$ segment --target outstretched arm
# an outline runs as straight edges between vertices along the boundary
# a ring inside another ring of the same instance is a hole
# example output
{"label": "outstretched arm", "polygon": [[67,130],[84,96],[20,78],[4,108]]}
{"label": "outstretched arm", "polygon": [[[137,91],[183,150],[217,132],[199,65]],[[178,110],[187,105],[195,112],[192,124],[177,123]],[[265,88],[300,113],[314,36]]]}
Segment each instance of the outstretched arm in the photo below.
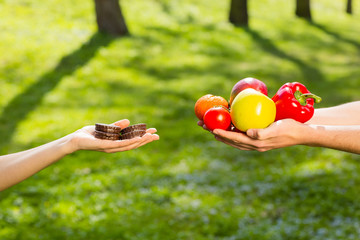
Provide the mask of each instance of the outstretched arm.
{"label": "outstretched arm", "polygon": [[[217,140],[234,147],[243,150],[250,150],[265,151],[273,149],[296,145],[302,145],[324,147],[360,154],[360,101],[359,101],[328,108],[317,109],[314,114],[313,118],[305,124],[300,123],[290,119],[281,120],[276,122],[264,129],[249,129],[246,133],[242,133],[227,131],[216,129],[212,132]],[[206,129],[201,120],[197,123]]]}
{"label": "outstretched arm", "polygon": [[360,125],[360,101],[355,101],[332,107],[315,109],[314,115],[307,123],[307,124],[330,125]]}
{"label": "outstretched arm", "polygon": [[[159,136],[155,134],[156,128],[148,129],[146,134],[142,137],[138,137],[127,140],[116,141],[96,139],[93,134],[95,129],[94,126],[87,126],[79,130],[64,137],[38,147],[21,152],[16,153],[3,156],[0,156],[0,191],[22,181],[50,165],[56,162],[65,156],[79,150],[92,150],[112,153],[121,151],[125,151],[137,148],[145,144],[159,139]],[[123,128],[129,125],[129,121],[125,119],[117,122],[114,124]]]}
{"label": "outstretched arm", "polygon": [[286,119],[275,122],[267,128],[263,129],[250,129],[245,133],[241,133],[226,131],[218,129],[214,130],[213,133],[216,139],[226,144],[242,150],[255,150],[263,152],[273,149],[296,145],[302,145],[332,148],[339,150],[360,154],[360,125],[339,126],[319,125],[308,125],[297,122],[291,119]]}

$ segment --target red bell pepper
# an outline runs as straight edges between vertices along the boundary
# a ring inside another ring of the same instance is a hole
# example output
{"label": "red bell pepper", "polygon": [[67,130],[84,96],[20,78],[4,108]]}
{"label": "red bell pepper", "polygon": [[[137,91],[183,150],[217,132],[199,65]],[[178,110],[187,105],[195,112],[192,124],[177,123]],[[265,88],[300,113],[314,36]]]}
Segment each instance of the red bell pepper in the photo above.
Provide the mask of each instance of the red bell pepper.
{"label": "red bell pepper", "polygon": [[321,100],[321,98],[309,92],[307,88],[303,84],[296,82],[284,84],[277,92],[272,99],[275,103],[276,107],[276,117],[275,121],[283,119],[290,118],[303,123],[311,119],[314,113],[314,103],[319,103]]}

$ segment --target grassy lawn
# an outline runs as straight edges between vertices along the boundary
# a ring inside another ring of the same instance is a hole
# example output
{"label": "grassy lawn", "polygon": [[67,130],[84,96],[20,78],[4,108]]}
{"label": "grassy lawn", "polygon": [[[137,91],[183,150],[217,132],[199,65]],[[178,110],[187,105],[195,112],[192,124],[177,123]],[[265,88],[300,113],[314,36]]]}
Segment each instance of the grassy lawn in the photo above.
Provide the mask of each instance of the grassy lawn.
{"label": "grassy lawn", "polygon": [[314,24],[294,17],[294,1],[282,0],[250,1],[250,29],[236,28],[227,23],[228,1],[184,0],[121,0],[123,10],[132,36],[117,39],[97,34],[92,1],[66,1],[0,0],[0,151],[5,154],[34,147],[70,133],[85,125],[101,122],[110,123],[127,117],[132,123],[145,122],[151,127],[156,127],[161,139],[134,151],[112,154],[84,151],[73,154],[16,186],[0,193],[0,239],[197,239],[239,240],[245,239],[360,239],[360,156],[328,149],[297,146],[261,153],[240,151],[215,141],[212,136],[197,126],[193,108],[195,101],[201,96],[208,93],[229,97],[232,86],[240,79],[250,76],[258,78],[267,84],[271,97],[284,82],[299,81],[324,99],[317,107],[324,107],[360,99],[360,5],[355,5],[354,16],[346,16],[343,1],[313,0]]}

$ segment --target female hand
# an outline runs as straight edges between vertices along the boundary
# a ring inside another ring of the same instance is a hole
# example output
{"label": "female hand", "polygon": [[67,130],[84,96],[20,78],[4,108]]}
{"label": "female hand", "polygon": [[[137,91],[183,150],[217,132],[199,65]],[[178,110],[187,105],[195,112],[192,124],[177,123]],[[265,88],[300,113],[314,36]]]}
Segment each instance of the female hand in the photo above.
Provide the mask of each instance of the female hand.
{"label": "female hand", "polygon": [[[89,150],[100,151],[109,153],[113,153],[122,151],[126,151],[134,149],[156,140],[159,140],[159,136],[155,133],[158,131],[154,128],[147,129],[145,135],[141,137],[136,137],[132,139],[122,140],[118,140],[114,141],[112,140],[108,140],[98,139],[94,137],[95,127],[94,125],[84,127],[71,134],[71,139],[70,143],[72,152],[79,150]],[[130,125],[130,120],[125,119],[112,123],[118,126],[124,128]]]}
{"label": "female hand", "polygon": [[[126,140],[118,140],[114,141],[97,139],[94,135],[95,130],[95,126],[88,126],[80,129],[73,133],[61,138],[37,147],[24,151],[6,155],[0,157],[0,191],[1,191],[9,187],[26,179],[41,170],[61,159],[65,156],[78,150],[88,150],[101,151],[109,153],[131,150],[153,141],[159,139],[159,135],[154,134],[157,130],[153,128],[147,129],[146,133],[144,136]],[[128,127],[130,123],[128,119],[124,119],[114,123],[114,124],[123,128]]]}

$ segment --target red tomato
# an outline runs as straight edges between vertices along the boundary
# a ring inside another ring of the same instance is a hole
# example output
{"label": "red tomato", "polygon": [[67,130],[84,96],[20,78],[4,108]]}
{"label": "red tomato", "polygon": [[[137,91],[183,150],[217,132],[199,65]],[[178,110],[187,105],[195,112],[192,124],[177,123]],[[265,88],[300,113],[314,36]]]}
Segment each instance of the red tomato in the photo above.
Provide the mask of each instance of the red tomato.
{"label": "red tomato", "polygon": [[203,121],[204,119],[204,123],[209,130],[220,129],[226,130],[230,129],[231,123],[231,117],[229,111],[223,107],[215,107],[208,109],[204,116]]}

